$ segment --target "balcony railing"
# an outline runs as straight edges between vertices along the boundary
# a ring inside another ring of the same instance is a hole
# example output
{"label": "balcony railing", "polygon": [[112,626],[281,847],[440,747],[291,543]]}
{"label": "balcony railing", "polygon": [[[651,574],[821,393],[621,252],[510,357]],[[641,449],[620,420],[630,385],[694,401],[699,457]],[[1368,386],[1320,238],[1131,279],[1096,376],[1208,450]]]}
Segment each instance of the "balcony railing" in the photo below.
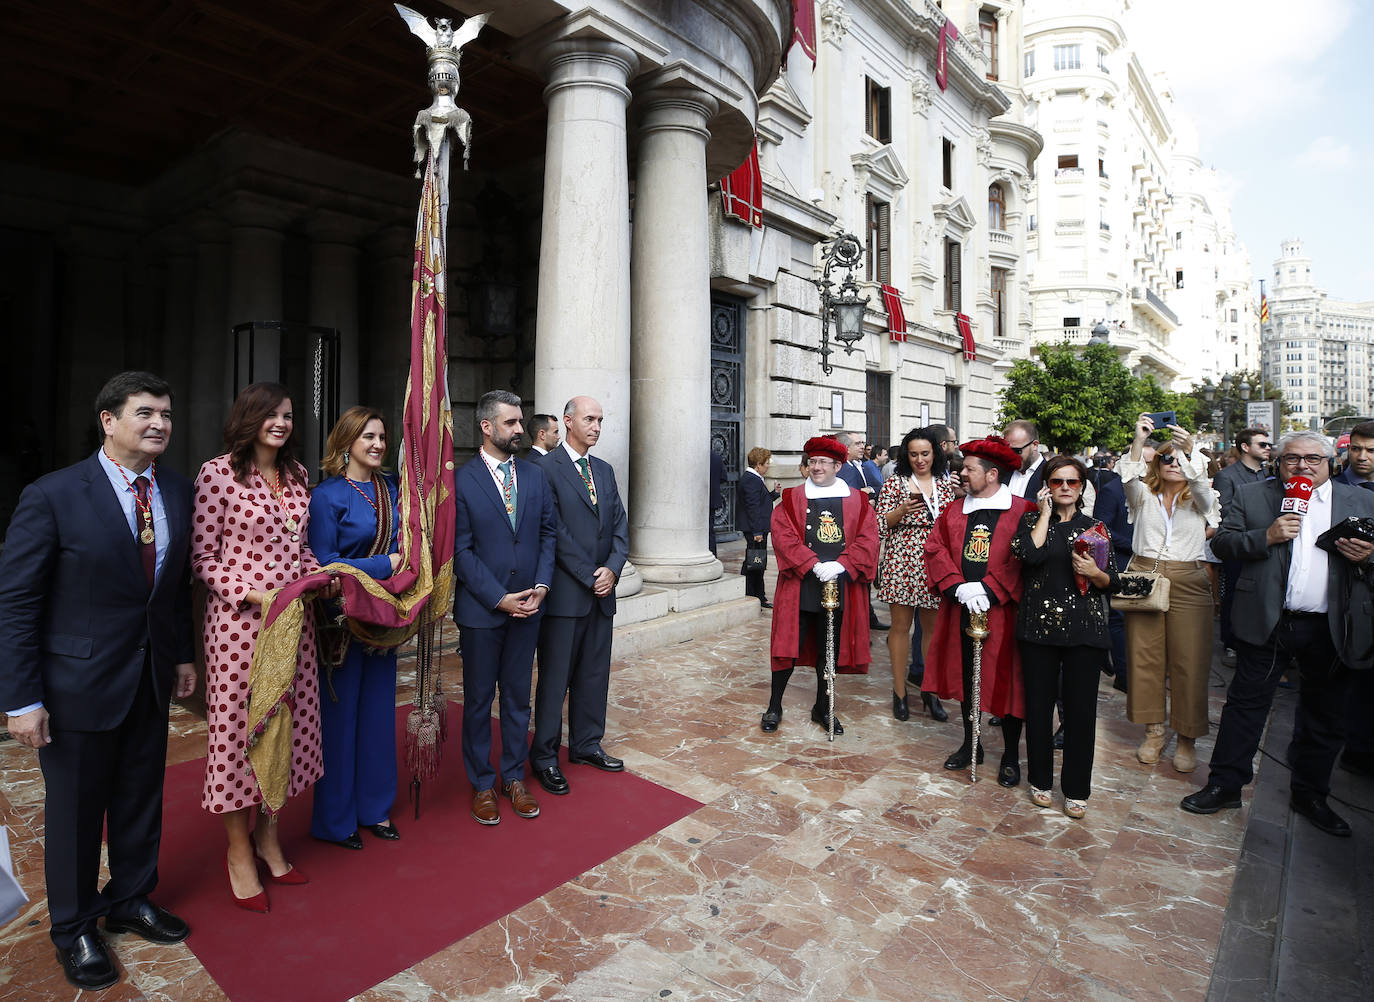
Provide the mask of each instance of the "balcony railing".
{"label": "balcony railing", "polygon": [[1013,239],[1011,234],[1006,231],[993,229],[989,231],[989,241],[991,246],[1011,250],[1013,243]]}
{"label": "balcony railing", "polygon": [[1055,169],[1055,175],[1056,179],[1081,179],[1084,175],[1084,168],[1080,167],[1064,167]]}

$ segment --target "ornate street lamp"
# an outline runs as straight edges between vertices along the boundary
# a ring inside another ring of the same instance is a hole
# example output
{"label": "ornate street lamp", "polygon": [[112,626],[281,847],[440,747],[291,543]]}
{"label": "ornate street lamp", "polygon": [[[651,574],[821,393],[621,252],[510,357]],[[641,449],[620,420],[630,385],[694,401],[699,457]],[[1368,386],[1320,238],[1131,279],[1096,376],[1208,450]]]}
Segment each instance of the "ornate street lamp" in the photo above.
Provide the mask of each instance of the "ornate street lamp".
{"label": "ornate street lamp", "polygon": [[1092,329],[1088,345],[1108,345],[1110,342],[1109,338],[1110,330],[1104,322],[1099,321]]}
{"label": "ornate street lamp", "polygon": [[[857,237],[848,233],[838,233],[825,246],[821,278],[813,281],[820,293],[821,303],[822,337],[820,352],[823,372],[828,375],[834,370],[828,359],[834,349],[830,346],[832,321],[835,327],[834,340],[840,343],[848,355],[855,350],[856,343],[863,338],[863,316],[869,297],[858,298],[859,289],[852,272],[862,257],[863,249]],[[838,286],[838,294],[833,290],[836,284],[831,277],[832,269],[838,267],[847,270],[844,279]]]}

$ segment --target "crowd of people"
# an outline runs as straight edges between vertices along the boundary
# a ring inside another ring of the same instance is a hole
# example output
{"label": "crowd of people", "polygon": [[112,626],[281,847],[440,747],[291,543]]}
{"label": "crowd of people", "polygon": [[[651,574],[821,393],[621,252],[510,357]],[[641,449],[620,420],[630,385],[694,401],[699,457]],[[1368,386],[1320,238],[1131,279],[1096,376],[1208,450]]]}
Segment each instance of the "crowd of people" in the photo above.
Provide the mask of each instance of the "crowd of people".
{"label": "crowd of people", "polygon": [[[201,806],[225,825],[224,867],[232,904],[256,914],[270,912],[269,888],[310,883],[278,838],[280,813],[313,787],[311,835],[348,851],[364,850],[363,831],[385,844],[402,839],[391,813],[396,795],[396,650],[375,625],[352,622],[340,601],[342,576],[374,588],[404,568],[400,550],[401,484],[382,469],[389,442],[382,413],[360,405],[343,413],[327,440],[321,481],[313,486],[301,459],[289,390],[277,383],[254,383],[238,393],[224,427],[225,453],[206,462],[193,482],[159,463],[172,431],[172,388],[151,372],[123,372],[107,381],[95,403],[103,444],[89,459],[37,479],[21,495],[0,554],[0,629],[11,655],[0,667],[0,703],[15,741],[37,751],[45,782],[45,875],[53,944],[65,976],[77,988],[100,991],[119,979],[99,928],[174,944],[191,933],[185,920],[154,903],[170,700],[196,690],[198,659],[204,675],[208,743]],[[477,402],[481,447],[454,475],[454,619],[460,628],[463,686],[462,760],[472,788],[471,818],[483,826],[499,824],[502,798],[517,818],[536,818],[541,809],[525,783],[528,768],[547,794],[570,794],[558,758],[567,703],[567,762],[620,773],[624,763],[603,750],[616,584],[628,555],[628,523],[612,467],[590,453],[601,435],[603,409],[589,396],[568,400],[561,419],[536,414],[534,448],[520,459],[524,422],[520,397],[491,391]],[[282,651],[263,626],[276,598],[293,589],[305,594],[298,642]],[[494,764],[490,712],[499,698],[501,749]],[[109,844],[109,881],[99,886],[101,842]]]}
{"label": "crowd of people", "polygon": [[[1126,718],[1142,728],[1137,760],[1157,764],[1174,736],[1173,770],[1184,775],[1197,770],[1197,739],[1209,734],[1208,689],[1220,613],[1224,663],[1234,667],[1204,787],[1180,801],[1182,810],[1206,815],[1238,806],[1276,689],[1287,671],[1300,681],[1298,718],[1287,760],[1292,770],[1290,807],[1329,834],[1348,837],[1351,827],[1327,803],[1331,773],[1343,746],[1345,767],[1374,776],[1367,722],[1374,707],[1374,613],[1369,600],[1374,547],[1374,421],[1353,428],[1345,469],[1336,477],[1335,449],[1315,431],[1293,431],[1274,443],[1264,428],[1241,431],[1231,464],[1214,461],[1186,428],[1141,414],[1124,456],[1045,455],[1034,423],[1017,419],[996,434],[958,445],[947,426],[914,429],[890,450],[886,471],[865,453],[862,436],[814,436],[804,446],[802,485],[784,490],[770,520],[778,571],[771,634],[772,694],[760,728],[771,733],[781,726],[783,692],[795,666],[815,666],[818,683],[811,719],[839,735],[832,673],[868,672],[871,584],[892,615],[888,637],[894,719],[911,719],[910,684],[920,688],[923,708],[938,722],[946,718],[940,700],[958,701],[964,739],[943,764],[952,771],[983,763],[983,713],[1003,737],[996,781],[1007,788],[1020,785],[1023,723],[1031,802],[1052,807],[1054,750],[1063,749],[1059,779],[1065,815],[1084,818],[1091,790],[1099,680],[1106,673],[1126,695]],[[760,489],[752,485],[751,526],[759,526]],[[824,585],[833,580],[839,603],[823,601]]]}
{"label": "crowd of people", "polygon": [[[861,435],[815,435],[804,444],[800,485],[781,490],[768,449],[754,448],[737,486],[747,592],[771,611],[769,700],[759,726],[780,730],[785,690],[797,666],[813,668],[818,686],[809,716],[832,738],[843,734],[834,675],[869,671],[872,628],[887,629],[894,718],[910,721],[913,689],[930,719],[947,721],[943,700],[958,703],[963,737],[943,766],[957,771],[983,763],[983,713],[1003,737],[997,783],[1020,785],[1023,724],[1031,802],[1052,807],[1056,747],[1064,814],[1082,819],[1091,793],[1099,675],[1109,673],[1127,694],[1127,717],[1143,729],[1136,758],[1156,764],[1175,733],[1174,770],[1196,769],[1196,740],[1206,734],[1216,581],[1222,584],[1222,639],[1235,665],[1205,785],[1180,805],[1200,815],[1238,806],[1275,690],[1285,669],[1301,677],[1298,724],[1290,753],[1293,809],[1335,836],[1351,830],[1327,803],[1331,771],[1344,744],[1346,765],[1374,774],[1368,731],[1374,640],[1369,578],[1374,526],[1374,422],[1353,429],[1347,470],[1334,478],[1332,444],[1316,432],[1292,432],[1273,444],[1261,428],[1238,435],[1236,461],[1220,469],[1185,428],[1142,415],[1120,464],[1045,453],[1029,420],[961,445],[947,426],[920,428],[873,456]],[[52,939],[66,978],[80,989],[101,990],[118,979],[99,927],[173,944],[191,932],[185,920],[154,904],[170,699],[190,696],[203,669],[208,735],[201,807],[224,823],[224,869],[232,904],[254,914],[270,912],[269,889],[310,883],[277,836],[280,812],[313,787],[311,836],[352,852],[403,838],[391,815],[396,795],[396,647],[349,617],[344,577],[371,588],[408,569],[401,548],[402,484],[383,471],[389,435],[382,413],[361,405],[345,411],[330,434],[315,485],[300,456],[289,390],[256,382],[238,393],[224,426],[225,449],[189,480],[159,463],[172,431],[172,387],[147,371],[114,375],[94,402],[103,443],[88,459],[35,480],[19,498],[0,558],[0,701],[12,737],[37,752],[46,785],[45,870]],[[567,763],[618,773],[624,764],[604,749],[616,585],[628,556],[628,521],[613,468],[594,454],[604,416],[597,400],[574,396],[559,417],[536,413],[527,454],[522,399],[507,391],[489,391],[476,403],[480,447],[454,474],[453,618],[459,628],[463,686],[462,757],[478,825],[541,814],[526,775],[553,797],[571,792],[559,762],[566,708]],[[267,641],[276,598],[293,589],[308,596],[295,649]],[[770,544],[778,575],[770,604],[763,575]],[[109,843],[109,881],[99,887],[101,841]],[[875,617],[872,594],[891,611],[888,625]],[[489,723],[499,704],[499,755]]]}

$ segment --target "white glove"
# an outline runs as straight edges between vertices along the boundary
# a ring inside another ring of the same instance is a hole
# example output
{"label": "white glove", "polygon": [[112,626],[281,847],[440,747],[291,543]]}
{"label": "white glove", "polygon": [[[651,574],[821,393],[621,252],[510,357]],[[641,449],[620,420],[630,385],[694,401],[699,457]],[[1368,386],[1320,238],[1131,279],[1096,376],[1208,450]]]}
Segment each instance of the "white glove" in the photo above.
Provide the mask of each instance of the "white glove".
{"label": "white glove", "polygon": [[990,601],[986,590],[980,582],[967,582],[957,587],[955,595],[957,600],[962,604],[972,613],[985,613],[990,607]]}
{"label": "white glove", "polygon": [[813,572],[821,582],[828,582],[837,578],[846,571],[844,567],[839,561],[830,561],[826,562],[820,562],[813,567]]}

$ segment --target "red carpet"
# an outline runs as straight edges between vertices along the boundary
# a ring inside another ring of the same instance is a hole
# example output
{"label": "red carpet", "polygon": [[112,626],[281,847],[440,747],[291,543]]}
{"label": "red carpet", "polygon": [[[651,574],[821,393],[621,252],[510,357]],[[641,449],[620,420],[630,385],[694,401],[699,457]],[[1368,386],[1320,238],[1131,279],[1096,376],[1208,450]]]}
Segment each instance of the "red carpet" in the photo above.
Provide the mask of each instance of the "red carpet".
{"label": "red carpet", "polygon": [[[394,819],[403,839],[387,844],[364,832],[364,851],[347,851],[309,838],[310,796],[289,803],[281,816],[281,839],[289,859],[311,878],[307,887],[268,886],[272,911],[264,916],[233,907],[222,863],[225,841],[221,821],[200,808],[204,759],[173,766],[166,773],[164,826],[156,901],[187,919],[194,930],[187,944],[233,1002],[342,1002],[515,910],[696,810],[700,803],[627,773],[607,774],[586,766],[564,767],[573,791],[565,797],[549,796],[530,779],[542,815],[531,820],[517,818],[504,798],[500,825],[480,827],[469,815],[471,791],[462,766],[459,736],[461,705],[449,704],[450,732],[440,776],[423,787],[419,821],[407,801],[409,776],[402,774]],[[405,708],[398,710],[398,736],[404,729]]]}

